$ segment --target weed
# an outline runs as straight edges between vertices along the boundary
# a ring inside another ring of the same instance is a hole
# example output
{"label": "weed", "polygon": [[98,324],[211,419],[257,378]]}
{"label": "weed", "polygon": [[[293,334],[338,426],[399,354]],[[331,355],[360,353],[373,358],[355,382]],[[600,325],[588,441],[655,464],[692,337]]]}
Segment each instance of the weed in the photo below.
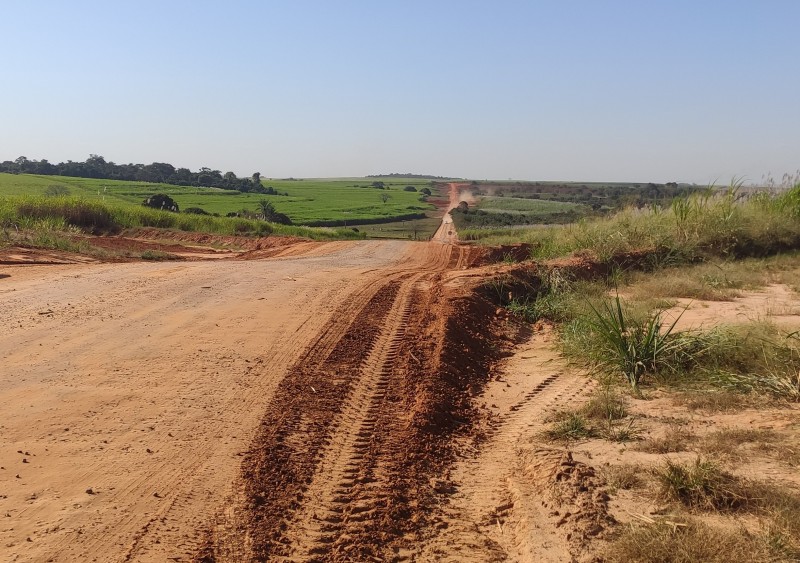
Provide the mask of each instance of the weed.
{"label": "weed", "polygon": [[540,318],[534,301],[532,301],[528,298],[521,298],[513,297],[506,306],[506,309],[514,315],[528,322],[535,322]]}
{"label": "weed", "polygon": [[514,255],[514,254],[510,252],[507,252],[503,254],[502,262],[506,264],[516,264],[518,261]]}
{"label": "weed", "polygon": [[691,410],[702,410],[708,412],[724,412],[740,410],[749,406],[753,403],[753,396],[745,396],[739,393],[716,390],[709,390],[705,391],[688,391],[677,394],[673,396],[673,400],[678,404],[682,404]]}
{"label": "weed", "polygon": [[742,459],[741,446],[749,443],[767,445],[775,442],[780,438],[774,431],[766,429],[747,429],[727,428],[710,433],[702,439],[700,445],[703,451],[707,454],[733,459]]}
{"label": "weed", "polygon": [[627,405],[624,399],[615,393],[611,385],[604,385],[596,392],[582,410],[588,418],[596,420],[607,421],[617,421],[626,418],[628,415]]}

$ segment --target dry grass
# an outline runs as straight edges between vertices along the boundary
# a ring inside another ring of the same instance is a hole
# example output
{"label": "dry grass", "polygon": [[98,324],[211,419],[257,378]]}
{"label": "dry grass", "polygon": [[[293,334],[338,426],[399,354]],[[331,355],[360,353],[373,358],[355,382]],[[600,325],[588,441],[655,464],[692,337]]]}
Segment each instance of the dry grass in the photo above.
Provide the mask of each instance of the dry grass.
{"label": "dry grass", "polygon": [[653,524],[638,523],[627,526],[611,544],[606,556],[608,562],[631,563],[749,563],[774,560],[767,544],[762,538],[751,534],[743,529],[732,531],[712,527],[696,519],[676,518],[677,522],[660,521]]}
{"label": "dry grass", "polygon": [[749,509],[757,506],[760,500],[758,487],[722,469],[716,462],[698,457],[693,462],[683,463],[667,460],[662,467],[657,468],[655,472],[661,487],[660,495],[663,500],[678,502],[691,509],[721,512],[729,512]]}
{"label": "dry grass", "polygon": [[726,391],[710,390],[705,390],[701,391],[686,391],[673,395],[673,400],[677,405],[681,405],[692,411],[699,410],[709,413],[728,412],[732,412],[742,410],[753,405],[753,396]]}
{"label": "dry grass", "polygon": [[606,385],[599,388],[588,402],[577,410],[566,410],[556,413],[545,421],[551,423],[551,427],[544,432],[543,437],[549,441],[567,441],[597,437],[601,437],[614,442],[625,442],[638,438],[639,430],[635,424],[636,420],[629,415],[625,399],[618,394],[614,386]]}
{"label": "dry grass", "polygon": [[749,444],[766,446],[780,441],[780,437],[776,432],[766,429],[747,429],[727,428],[707,434],[700,442],[700,447],[703,452],[710,455],[735,460],[744,458],[746,453],[742,447]]}
{"label": "dry grass", "polygon": [[601,474],[605,480],[610,492],[613,493],[619,490],[628,490],[640,487],[644,484],[643,476],[645,472],[644,468],[638,464],[619,464],[617,465],[608,465],[601,470]]}
{"label": "dry grass", "polygon": [[636,450],[648,453],[664,454],[669,453],[686,451],[690,442],[692,442],[696,437],[693,433],[683,426],[677,425],[671,425],[662,436],[646,439],[635,446]]}
{"label": "dry grass", "polygon": [[800,467],[800,447],[797,443],[793,442],[765,443],[759,443],[755,445],[755,450],[773,459],[787,464],[792,467]]}

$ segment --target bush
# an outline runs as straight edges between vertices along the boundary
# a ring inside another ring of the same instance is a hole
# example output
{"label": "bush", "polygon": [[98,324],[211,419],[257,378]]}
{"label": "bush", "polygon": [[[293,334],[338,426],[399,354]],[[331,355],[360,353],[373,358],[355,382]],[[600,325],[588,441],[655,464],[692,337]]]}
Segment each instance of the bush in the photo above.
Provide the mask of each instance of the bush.
{"label": "bush", "polygon": [[211,215],[210,213],[201,208],[197,207],[191,207],[184,209],[183,213],[198,215]]}
{"label": "bush", "polygon": [[145,199],[142,205],[155,209],[158,209],[177,213],[179,210],[178,204],[169,196],[165,194],[154,194]]}
{"label": "bush", "polygon": [[417,188],[414,186],[408,185],[408,186],[403,187],[404,191],[411,192],[417,192]]}

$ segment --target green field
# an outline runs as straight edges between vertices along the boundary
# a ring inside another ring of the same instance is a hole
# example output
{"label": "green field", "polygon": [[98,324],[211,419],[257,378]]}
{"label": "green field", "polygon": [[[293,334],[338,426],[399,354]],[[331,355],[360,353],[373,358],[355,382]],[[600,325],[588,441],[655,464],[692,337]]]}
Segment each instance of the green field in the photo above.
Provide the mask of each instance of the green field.
{"label": "green field", "polygon": [[[174,199],[182,210],[191,207],[199,207],[208,212],[222,215],[243,210],[256,211],[258,202],[265,198],[273,203],[277,211],[288,215],[295,224],[314,225],[332,221],[358,223],[366,220],[383,221],[432,210],[433,206],[422,201],[420,193],[404,191],[405,186],[412,185],[419,189],[430,186],[431,181],[415,179],[382,179],[387,189],[377,189],[369,186],[375,179],[295,180],[263,180],[263,184],[289,196],[245,193],[211,188],[186,187],[164,184],[54,176],[0,174],[0,196],[15,195],[43,195],[49,186],[65,186],[72,195],[92,200],[133,204],[140,204],[147,196],[157,193],[165,193]],[[381,196],[389,196],[384,203]]]}
{"label": "green field", "polygon": [[584,211],[586,207],[575,203],[513,197],[499,197],[487,196],[481,198],[474,207],[488,212],[495,212],[516,213],[528,215],[547,215],[569,211]]}

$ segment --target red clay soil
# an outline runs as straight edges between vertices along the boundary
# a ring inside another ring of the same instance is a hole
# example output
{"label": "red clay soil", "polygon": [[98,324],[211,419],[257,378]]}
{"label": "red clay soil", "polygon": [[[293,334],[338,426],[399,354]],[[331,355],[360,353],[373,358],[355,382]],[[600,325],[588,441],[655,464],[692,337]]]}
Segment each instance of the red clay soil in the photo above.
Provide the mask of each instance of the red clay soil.
{"label": "red clay soil", "polygon": [[503,347],[497,345],[497,336],[510,328],[494,316],[495,306],[469,289],[446,287],[437,273],[414,271],[395,274],[366,289],[334,315],[329,326],[285,378],[263,418],[262,429],[243,461],[240,500],[210,533],[207,546],[196,558],[203,561],[264,560],[342,561],[405,560],[413,558],[416,542],[436,530],[433,507],[450,493],[446,471],[455,458],[454,438],[471,434],[479,417],[471,401],[487,381]]}

